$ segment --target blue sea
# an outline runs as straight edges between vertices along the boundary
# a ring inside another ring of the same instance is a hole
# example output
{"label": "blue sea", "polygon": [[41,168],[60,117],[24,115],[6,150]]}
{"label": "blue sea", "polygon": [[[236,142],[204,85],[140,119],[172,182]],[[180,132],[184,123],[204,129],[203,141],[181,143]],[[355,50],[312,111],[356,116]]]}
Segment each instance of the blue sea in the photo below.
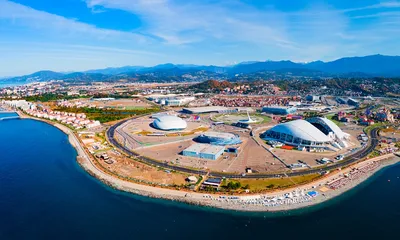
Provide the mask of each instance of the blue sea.
{"label": "blue sea", "polygon": [[389,167],[381,171],[363,184],[340,197],[318,206],[293,212],[271,213],[245,213],[225,211],[193,206],[162,200],[157,200],[119,192],[109,188],[87,174],[75,161],[76,152],[69,143],[66,135],[57,129],[42,122],[24,119],[0,121],[0,240],[23,239],[108,239],[188,239],[193,240],[202,239],[359,239],[399,239],[398,226],[400,222],[400,165]]}
{"label": "blue sea", "polygon": [[2,112],[3,110],[0,106],[0,119],[3,118],[13,117],[17,117],[18,115],[17,113],[13,112]]}

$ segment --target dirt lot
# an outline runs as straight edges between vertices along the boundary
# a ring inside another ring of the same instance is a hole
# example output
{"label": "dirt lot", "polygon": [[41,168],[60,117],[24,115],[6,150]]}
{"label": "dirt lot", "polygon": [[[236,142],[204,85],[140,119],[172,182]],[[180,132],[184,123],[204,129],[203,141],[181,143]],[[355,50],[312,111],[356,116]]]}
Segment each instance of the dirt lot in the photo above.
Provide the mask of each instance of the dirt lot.
{"label": "dirt lot", "polygon": [[379,134],[383,137],[387,139],[393,139],[393,138],[397,140],[398,139],[400,139],[400,129],[390,128],[386,129],[382,129]]}
{"label": "dirt lot", "polygon": [[114,160],[114,164],[108,164],[103,160],[99,159],[98,162],[103,166],[114,172],[116,172],[124,177],[128,177],[151,182],[163,184],[174,184],[178,185],[185,184],[185,180],[187,175],[179,173],[169,173],[165,171],[137,162],[120,155],[120,154],[111,150],[106,152],[110,158],[110,159]]}
{"label": "dirt lot", "polygon": [[253,139],[249,138],[242,144],[242,149],[239,155],[227,168],[227,172],[237,172],[241,173],[245,171],[246,167],[250,167],[253,171],[262,172],[272,172],[279,171],[284,169],[284,165],[280,162],[275,159],[271,154],[262,147],[257,144]]}
{"label": "dirt lot", "polygon": [[234,154],[225,153],[217,160],[208,160],[197,158],[187,157],[180,154],[183,150],[195,143],[194,141],[190,140],[184,142],[167,144],[141,149],[137,151],[137,152],[145,156],[162,161],[167,162],[178,165],[198,169],[210,169],[216,171],[221,171],[225,170],[234,159]]}
{"label": "dirt lot", "polygon": [[[239,154],[226,153],[217,160],[207,160],[182,156],[180,152],[196,142],[192,140],[194,136],[166,137],[133,135],[136,139],[147,143],[138,148],[135,151],[142,155],[165,162],[182,166],[198,169],[209,169],[213,171],[224,172],[244,173],[247,167],[251,168],[255,172],[273,172],[282,171],[287,169],[282,163],[273,157],[271,153],[261,146],[253,139],[249,135],[249,130],[247,130],[227,125],[212,126],[213,131],[237,133],[240,136],[243,142],[239,147]],[[316,160],[325,157],[332,159],[339,154],[347,154],[353,149],[360,147],[360,143],[356,138],[362,131],[362,127],[350,124],[341,128],[351,135],[350,147],[337,152],[328,152],[316,153],[302,152],[294,150],[273,149],[273,152],[288,164],[298,163],[298,160],[302,160],[312,167],[318,166]],[[259,138],[259,133],[270,127],[269,124],[264,126],[259,126],[256,130],[255,136],[258,141],[269,149],[272,148]],[[141,125],[149,125],[150,119],[142,119],[143,123],[131,124],[124,131],[131,132],[138,130],[134,128]]]}
{"label": "dirt lot", "polygon": [[239,152],[237,155],[232,153],[225,153],[217,160],[208,160],[189,157],[186,157],[180,154],[184,149],[195,143],[194,141],[190,140],[177,143],[173,143],[150,147],[137,150],[140,154],[151,158],[187,167],[190,167],[198,169],[210,169],[214,171],[225,172],[232,172],[241,173],[245,172],[246,167],[249,167],[258,172],[267,172],[283,170],[285,166],[275,159],[274,159],[272,155],[263,148],[258,145],[254,140],[248,137],[242,138],[243,143],[239,146]]}

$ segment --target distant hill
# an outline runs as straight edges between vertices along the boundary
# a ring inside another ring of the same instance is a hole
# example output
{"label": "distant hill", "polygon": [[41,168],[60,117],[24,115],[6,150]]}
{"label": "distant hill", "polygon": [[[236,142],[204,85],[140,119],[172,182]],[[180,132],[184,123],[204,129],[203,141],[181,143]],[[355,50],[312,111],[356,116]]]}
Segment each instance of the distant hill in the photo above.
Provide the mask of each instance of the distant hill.
{"label": "distant hill", "polygon": [[126,73],[131,72],[135,72],[145,68],[146,67],[140,66],[123,66],[125,67],[109,68],[101,69],[85,71],[85,73],[93,73],[109,75],[113,75]]}
{"label": "distant hill", "polygon": [[291,61],[273,61],[259,62],[247,64],[238,64],[229,70],[229,74],[239,74],[266,71],[275,71],[285,69],[303,69],[318,71],[330,74],[341,74],[339,75],[347,74],[362,73],[366,75],[381,76],[400,76],[400,56],[371,55],[372,56],[343,58],[329,62],[318,61],[307,63],[295,63]]}
{"label": "distant hill", "polygon": [[400,56],[371,55],[372,56],[358,57],[354,57],[342,58],[334,61],[316,65],[311,64],[310,68],[311,67],[318,70],[330,73],[347,73],[356,72],[374,75],[393,76],[400,76]]}
{"label": "distant hill", "polygon": [[55,80],[78,81],[95,81],[110,80],[112,76],[113,75],[108,75],[97,73],[84,73],[80,72],[68,73],[61,73],[49,71],[41,71],[32,74],[19,77],[15,77],[3,79],[2,81],[15,82],[27,82],[25,83],[34,82],[41,82]]}
{"label": "distant hill", "polygon": [[76,72],[74,73],[66,74],[60,78],[60,80],[73,81],[90,81],[88,82],[97,81],[101,81],[110,80],[110,79],[112,75],[108,75],[99,73],[88,73]]}
{"label": "distant hill", "polygon": [[1,79],[1,81],[28,82],[35,81],[63,80],[100,81],[124,79],[132,80],[162,82],[177,81],[202,81],[212,79],[233,79],[239,76],[248,75],[249,79],[256,75],[260,80],[264,77],[272,77],[281,78],[286,76],[290,76],[310,77],[314,78],[321,77],[354,77],[358,78],[369,77],[400,77],[400,56],[371,55],[363,57],[351,57],[343,58],[330,62],[316,61],[308,63],[297,63],[290,61],[270,61],[258,62],[250,61],[231,66],[209,66],[185,64],[175,64],[169,63],[157,65],[153,67],[131,66],[126,66],[118,68],[109,68],[93,70],[77,73],[63,73],[48,71],[40,71],[30,75]]}
{"label": "distant hill", "polygon": [[230,74],[241,74],[257,72],[262,71],[271,71],[283,69],[291,69],[302,68],[302,65],[300,64],[289,61],[267,61],[265,62],[259,62],[243,64],[239,64],[234,66],[228,70]]}
{"label": "distant hill", "polygon": [[226,88],[231,88],[235,86],[230,82],[226,81],[209,80],[193,85],[192,87],[193,89],[197,89],[201,91],[220,90],[222,90]]}
{"label": "distant hill", "polygon": [[15,82],[24,82],[43,81],[47,81],[52,79],[56,79],[61,77],[65,75],[64,74],[56,72],[50,71],[40,71],[32,74],[18,77],[15,77],[3,79],[3,81],[7,81],[9,80]]}

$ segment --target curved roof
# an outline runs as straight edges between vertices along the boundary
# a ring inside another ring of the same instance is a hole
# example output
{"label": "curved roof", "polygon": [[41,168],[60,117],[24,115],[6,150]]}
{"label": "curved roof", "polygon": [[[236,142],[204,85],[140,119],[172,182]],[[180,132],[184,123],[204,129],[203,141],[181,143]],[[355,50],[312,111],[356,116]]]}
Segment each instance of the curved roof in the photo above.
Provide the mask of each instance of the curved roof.
{"label": "curved roof", "polygon": [[202,134],[203,136],[211,138],[219,138],[230,139],[237,138],[237,136],[231,133],[221,132],[206,132]]}
{"label": "curved roof", "polygon": [[304,120],[296,120],[288,122],[277,125],[269,130],[267,131],[273,131],[292,135],[293,137],[297,137],[302,139],[304,140],[320,142],[329,142],[332,140],[331,139],[314,126],[310,123]]}
{"label": "curved roof", "polygon": [[326,118],[318,117],[313,118],[309,119],[310,122],[313,122],[313,119],[321,121],[328,127],[329,127],[332,132],[340,139],[344,138],[346,134],[333,122],[330,120]]}
{"label": "curved roof", "polygon": [[239,136],[231,133],[219,132],[205,132],[196,138],[197,141],[201,142],[210,143],[214,145],[234,145],[239,144],[242,142]]}
{"label": "curved roof", "polygon": [[182,119],[178,117],[170,115],[163,115],[159,116],[156,116],[154,122],[153,121],[153,126],[159,129],[164,130],[176,130],[185,129],[187,126],[187,122]]}

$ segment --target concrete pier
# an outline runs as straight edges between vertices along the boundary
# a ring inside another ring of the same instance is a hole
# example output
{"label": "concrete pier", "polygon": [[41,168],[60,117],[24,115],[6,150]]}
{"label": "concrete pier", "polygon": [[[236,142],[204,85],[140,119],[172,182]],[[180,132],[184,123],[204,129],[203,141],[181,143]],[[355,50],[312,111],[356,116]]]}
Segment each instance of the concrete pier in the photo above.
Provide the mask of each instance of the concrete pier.
{"label": "concrete pier", "polygon": [[14,113],[17,115],[13,116],[8,116],[0,117],[0,121],[5,120],[20,119],[20,114],[18,112],[14,111],[0,111],[0,114],[5,113]]}

